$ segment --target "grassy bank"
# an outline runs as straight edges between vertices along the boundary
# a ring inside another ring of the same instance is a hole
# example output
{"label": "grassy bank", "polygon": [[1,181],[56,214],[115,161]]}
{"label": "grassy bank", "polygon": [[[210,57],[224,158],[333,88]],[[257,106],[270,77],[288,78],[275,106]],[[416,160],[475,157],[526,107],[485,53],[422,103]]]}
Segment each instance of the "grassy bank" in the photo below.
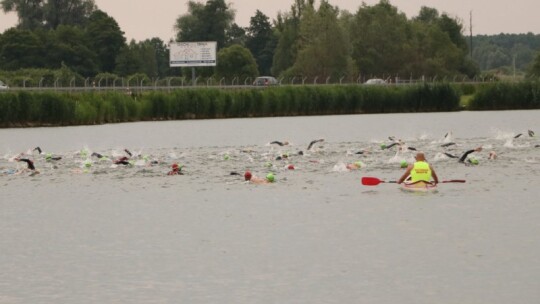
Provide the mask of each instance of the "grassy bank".
{"label": "grassy bank", "polygon": [[23,126],[70,125],[98,124],[135,121],[256,117],[377,113],[453,111],[459,109],[460,98],[457,90],[447,84],[397,87],[385,86],[327,86],[277,87],[273,88],[240,90],[198,89],[187,89],[170,92],[152,92],[129,95],[117,92],[71,93],[37,92],[1,92],[0,97],[0,127]]}
{"label": "grassy bank", "polygon": [[504,83],[494,83],[480,87],[472,99],[469,103],[469,109],[474,110],[506,110],[529,109],[540,109],[540,82],[534,82]]}

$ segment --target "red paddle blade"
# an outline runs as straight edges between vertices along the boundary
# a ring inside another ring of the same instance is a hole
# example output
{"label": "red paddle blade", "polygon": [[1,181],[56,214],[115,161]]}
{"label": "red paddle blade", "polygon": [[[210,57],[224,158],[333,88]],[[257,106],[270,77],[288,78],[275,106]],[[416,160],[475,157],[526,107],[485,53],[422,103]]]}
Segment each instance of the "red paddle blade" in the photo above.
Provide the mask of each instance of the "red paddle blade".
{"label": "red paddle blade", "polygon": [[375,186],[380,184],[384,182],[380,180],[380,179],[372,177],[363,177],[361,181],[362,181],[362,185],[369,186]]}

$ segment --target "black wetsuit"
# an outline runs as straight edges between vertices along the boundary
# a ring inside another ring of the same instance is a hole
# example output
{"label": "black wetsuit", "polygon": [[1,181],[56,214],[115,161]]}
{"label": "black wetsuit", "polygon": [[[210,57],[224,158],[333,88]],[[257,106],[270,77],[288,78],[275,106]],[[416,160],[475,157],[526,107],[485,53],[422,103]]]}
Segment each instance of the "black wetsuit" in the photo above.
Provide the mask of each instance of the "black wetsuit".
{"label": "black wetsuit", "polygon": [[285,144],[282,142],[276,141],[274,141],[269,144],[276,144],[280,146],[284,146]]}
{"label": "black wetsuit", "polygon": [[124,150],[131,158],[132,156],[132,154],[129,150],[125,149]]}
{"label": "black wetsuit", "polygon": [[123,157],[119,159],[114,161],[114,164],[129,165],[130,165],[129,161],[128,161],[129,159],[127,157]]}
{"label": "black wetsuit", "polygon": [[466,159],[468,155],[476,151],[474,149],[472,150],[467,151],[460,157],[459,162],[463,163]]}
{"label": "black wetsuit", "polygon": [[396,142],[394,143],[393,143],[385,147],[387,148],[384,149],[389,149],[399,144]]}
{"label": "black wetsuit", "polygon": [[104,156],[98,153],[95,153],[95,152],[90,155],[93,156],[94,156],[98,158],[98,159],[102,159],[103,157]]}
{"label": "black wetsuit", "polygon": [[32,161],[28,159],[19,159],[18,161],[26,162],[27,164],[28,169],[33,170],[35,170],[35,167],[33,161]]}
{"label": "black wetsuit", "polygon": [[445,155],[451,158],[460,158],[458,156],[454,156],[454,155],[448,153],[444,153]]}
{"label": "black wetsuit", "polygon": [[309,145],[308,146],[307,150],[310,150],[314,144],[319,143],[317,142],[322,142],[325,140],[321,139],[317,139],[319,140],[315,140],[311,141]]}
{"label": "black wetsuit", "polygon": [[447,143],[440,146],[443,147],[448,147],[454,145],[455,145],[457,144],[453,142],[449,142],[451,143]]}
{"label": "black wetsuit", "polygon": [[522,136],[521,132],[520,134],[519,134],[515,136],[514,135],[514,139],[518,138]]}
{"label": "black wetsuit", "polygon": [[34,151],[37,150],[40,155],[42,152],[41,148],[40,147],[36,147],[34,150]]}

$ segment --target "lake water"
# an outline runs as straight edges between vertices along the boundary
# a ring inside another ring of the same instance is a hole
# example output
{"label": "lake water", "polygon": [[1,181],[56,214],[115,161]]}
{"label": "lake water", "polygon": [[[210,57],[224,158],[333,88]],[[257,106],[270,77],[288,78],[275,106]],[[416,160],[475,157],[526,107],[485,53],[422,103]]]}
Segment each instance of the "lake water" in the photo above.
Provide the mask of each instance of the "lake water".
{"label": "lake water", "polygon": [[[402,114],[155,122],[94,126],[0,130],[0,303],[441,303],[536,303],[540,298],[540,188],[540,138],[527,135],[527,129],[539,131],[540,111],[506,111],[421,114]],[[398,166],[402,159],[412,163],[414,151],[399,152],[396,147],[382,151],[380,144],[390,144],[389,135],[403,140],[408,146],[424,151],[442,180],[465,179],[467,184],[440,184],[436,193],[405,193],[392,183],[369,187],[361,185],[360,178],[367,176],[395,181],[404,171]],[[274,171],[277,182],[269,185],[250,185],[231,173],[249,170],[258,177]],[[87,156],[94,151],[113,159],[125,155],[124,147],[133,152],[133,166],[119,166]],[[472,154],[480,163],[469,167],[445,156],[445,152],[456,156],[480,145],[484,151]],[[25,167],[12,159],[21,152],[35,161],[40,175],[14,174]],[[31,151],[35,146],[62,158],[59,162],[47,162],[44,156]],[[166,176],[172,162],[184,165],[184,176]],[[346,170],[345,165],[359,160],[364,164],[360,170]],[[305,150],[311,140],[325,138],[310,151]],[[289,146],[268,145],[273,140],[290,141]],[[496,151],[498,159],[488,160],[489,151]],[[160,162],[151,167],[146,160]],[[275,158],[288,153],[284,161]],[[457,145],[440,147],[452,141]],[[291,163],[296,170],[285,169]]]}

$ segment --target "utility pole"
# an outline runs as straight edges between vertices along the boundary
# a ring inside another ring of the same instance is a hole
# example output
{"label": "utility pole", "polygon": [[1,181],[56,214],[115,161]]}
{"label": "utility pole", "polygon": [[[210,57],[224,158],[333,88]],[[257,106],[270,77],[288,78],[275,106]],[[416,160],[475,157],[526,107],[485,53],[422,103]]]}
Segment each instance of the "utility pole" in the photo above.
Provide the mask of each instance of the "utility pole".
{"label": "utility pole", "polygon": [[516,60],[517,54],[513,54],[513,79],[515,83],[516,80]]}
{"label": "utility pole", "polygon": [[472,16],[472,9],[470,12],[470,44],[470,54],[472,60],[473,54],[473,33]]}

